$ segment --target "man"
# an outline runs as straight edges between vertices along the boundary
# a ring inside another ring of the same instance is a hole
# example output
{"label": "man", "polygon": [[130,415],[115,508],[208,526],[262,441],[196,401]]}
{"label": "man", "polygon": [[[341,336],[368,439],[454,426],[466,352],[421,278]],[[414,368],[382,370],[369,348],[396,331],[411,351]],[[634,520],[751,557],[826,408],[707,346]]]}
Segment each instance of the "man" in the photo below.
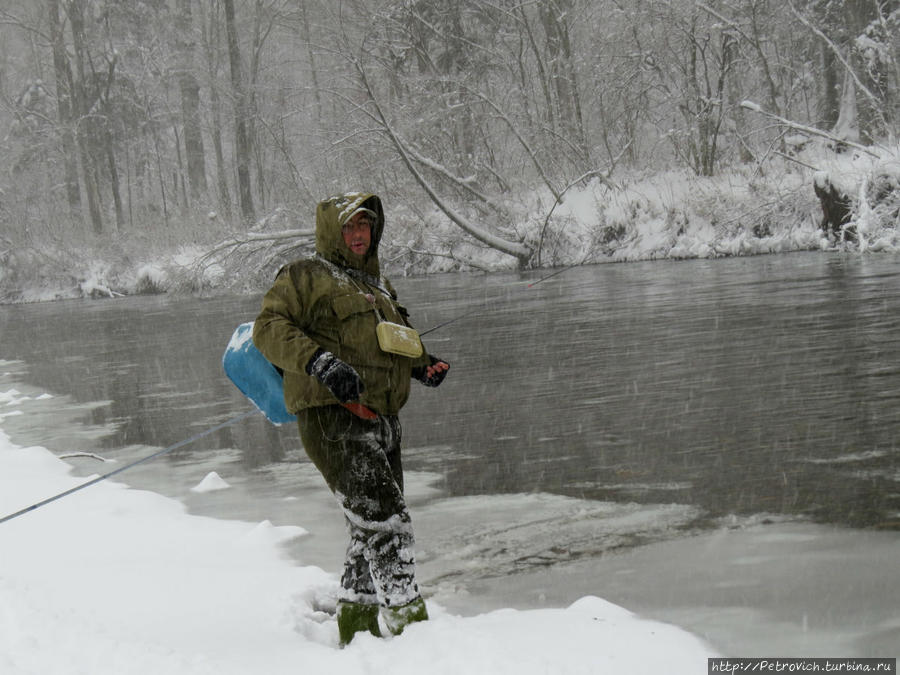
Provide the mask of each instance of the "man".
{"label": "man", "polygon": [[287,410],[297,415],[303,447],[337,498],[346,517],[350,535],[337,610],[341,646],[348,644],[356,632],[367,631],[379,636],[379,612],[391,633],[400,634],[408,623],[427,619],[427,610],[416,583],[411,520],[403,496],[403,481],[400,451],[401,429],[397,415],[409,396],[411,377],[432,388],[441,384],[450,365],[421,351],[420,357],[386,351],[375,331],[381,321],[409,327],[406,309],[398,304],[396,291],[380,274],[378,248],[385,224],[381,199],[372,193],[351,193],[319,202],[316,214],[316,257],[289,264],[280,270],[274,284],[266,295],[252,335],[255,345],[269,361],[284,371],[284,393]]}

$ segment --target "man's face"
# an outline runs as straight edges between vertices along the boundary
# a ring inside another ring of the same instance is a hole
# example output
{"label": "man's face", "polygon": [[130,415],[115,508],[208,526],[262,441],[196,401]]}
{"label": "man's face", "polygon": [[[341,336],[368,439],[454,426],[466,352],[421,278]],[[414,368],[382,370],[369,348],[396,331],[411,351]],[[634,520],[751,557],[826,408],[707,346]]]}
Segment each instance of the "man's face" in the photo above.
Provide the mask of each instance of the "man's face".
{"label": "man's face", "polygon": [[368,215],[364,213],[356,213],[342,228],[342,233],[344,241],[353,253],[362,256],[367,252],[371,244],[371,221]]}

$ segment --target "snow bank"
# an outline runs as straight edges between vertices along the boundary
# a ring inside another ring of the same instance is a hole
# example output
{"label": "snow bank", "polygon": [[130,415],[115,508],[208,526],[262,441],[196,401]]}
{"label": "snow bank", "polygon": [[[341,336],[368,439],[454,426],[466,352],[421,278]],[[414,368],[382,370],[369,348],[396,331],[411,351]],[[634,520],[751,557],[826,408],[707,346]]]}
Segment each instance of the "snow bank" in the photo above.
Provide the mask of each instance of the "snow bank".
{"label": "snow bank", "polygon": [[[545,188],[510,197],[504,206],[515,222],[498,225],[495,233],[512,242],[528,244],[535,252],[532,263],[543,267],[602,262],[723,257],[845,247],[863,252],[900,251],[900,147],[856,149],[838,153],[824,141],[795,133],[785,140],[791,155],[764,154],[755,162],[732,165],[712,177],[699,177],[688,169],[641,172],[619,169],[610,180],[595,179],[571,186],[560,203]],[[80,297],[112,297],[124,294],[209,291],[215,289],[256,293],[269,285],[282,260],[267,247],[237,255],[230,246],[184,244],[174,248],[149,249],[141,239],[105,248],[69,246],[37,257],[25,251],[12,251],[0,276],[0,296],[9,301],[35,301]],[[517,260],[470,238],[434,206],[424,211],[401,199],[390,205],[390,224],[380,247],[384,270],[391,276],[435,273],[469,269],[493,271],[516,269]],[[850,225],[860,236],[850,245],[829,240],[819,226],[823,213],[812,186],[824,176],[853,202]],[[279,206],[251,230],[256,235],[304,222],[304,214],[290,214]],[[463,216],[474,224],[492,230],[474,210]]]}
{"label": "snow bank", "polygon": [[[316,567],[295,567],[280,554],[279,543],[304,534],[303,528],[218,520],[187,514],[181,503],[108,480],[0,525],[0,671],[6,675],[161,673],[178,674],[315,673],[517,673],[703,673],[712,650],[692,635],[672,626],[644,620],[599,598],[584,598],[566,609],[502,610],[467,618],[450,615],[436,603],[429,603],[432,621],[411,626],[403,636],[384,640],[361,634],[347,649],[338,650],[336,624],[328,609],[333,609],[337,578]],[[85,481],[70,475],[69,466],[42,447],[16,447],[0,429],[0,515],[8,514]]]}
{"label": "snow bank", "polygon": [[[597,179],[572,186],[546,219],[555,200],[548,190],[537,189],[515,201],[520,221],[510,239],[524,238],[539,252],[534,261],[545,267],[600,262],[725,257],[835,248],[839,246],[862,251],[900,251],[900,147],[874,149],[870,154],[855,148],[839,154],[825,142],[799,134],[789,140],[791,156],[765,155],[757,163],[735,164],[714,177],[700,177],[685,169],[638,173],[621,170],[610,181]],[[404,211],[402,203],[394,208],[397,232],[386,231],[387,243],[406,255],[397,256],[416,272],[452,271],[467,261],[472,267],[493,270],[516,267],[513,259],[467,241],[449,221],[434,210],[427,212],[424,228],[420,217]],[[828,239],[819,226],[823,213],[813,188],[818,175],[827,175],[830,181],[853,199],[852,226],[859,229],[859,242],[845,245]],[[870,206],[880,193],[880,207]],[[430,259],[423,251],[437,253]]]}

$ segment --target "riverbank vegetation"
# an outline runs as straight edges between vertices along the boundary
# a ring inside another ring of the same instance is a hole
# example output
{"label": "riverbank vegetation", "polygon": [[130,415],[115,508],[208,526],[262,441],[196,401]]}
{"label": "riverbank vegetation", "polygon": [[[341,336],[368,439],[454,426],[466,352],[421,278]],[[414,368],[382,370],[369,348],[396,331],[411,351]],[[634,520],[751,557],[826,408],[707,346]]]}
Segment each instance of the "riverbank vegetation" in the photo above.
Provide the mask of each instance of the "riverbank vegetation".
{"label": "riverbank vegetation", "polygon": [[0,301],[16,301],[89,295],[263,288],[281,263],[311,250],[314,203],[333,193],[362,188],[382,194],[390,224],[380,255],[389,274],[519,268],[653,258],[735,255],[841,246],[864,250],[896,250],[900,187],[900,98],[900,8],[893,0],[776,2],[543,0],[532,4],[499,0],[130,0],[9,0],[0,11],[0,125],[7,170],[0,179]]}

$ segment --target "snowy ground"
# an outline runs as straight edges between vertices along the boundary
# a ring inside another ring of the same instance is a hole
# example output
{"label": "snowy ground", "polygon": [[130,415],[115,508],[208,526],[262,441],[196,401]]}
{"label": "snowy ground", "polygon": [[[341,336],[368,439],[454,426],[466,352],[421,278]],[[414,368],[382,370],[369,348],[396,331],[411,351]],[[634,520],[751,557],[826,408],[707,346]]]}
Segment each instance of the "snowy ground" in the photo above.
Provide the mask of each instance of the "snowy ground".
{"label": "snowy ground", "polygon": [[[431,621],[413,626],[401,637],[380,640],[363,634],[344,650],[338,649],[336,623],[325,610],[332,604],[337,578],[316,567],[288,563],[279,545],[304,534],[303,528],[220,520],[187,514],[182,503],[107,480],[0,525],[0,671],[6,675],[162,673],[268,673],[420,673],[426,663],[428,673],[694,673],[704,672],[712,649],[695,636],[673,626],[643,619],[598,597],[585,597],[566,608],[521,611],[509,609],[468,617],[454,616],[433,601],[430,605]],[[0,429],[0,517],[84,482],[70,475],[70,466],[42,447],[16,447]],[[2,393],[3,415],[16,414],[17,392]],[[211,478],[197,490],[214,489],[218,483]]]}

